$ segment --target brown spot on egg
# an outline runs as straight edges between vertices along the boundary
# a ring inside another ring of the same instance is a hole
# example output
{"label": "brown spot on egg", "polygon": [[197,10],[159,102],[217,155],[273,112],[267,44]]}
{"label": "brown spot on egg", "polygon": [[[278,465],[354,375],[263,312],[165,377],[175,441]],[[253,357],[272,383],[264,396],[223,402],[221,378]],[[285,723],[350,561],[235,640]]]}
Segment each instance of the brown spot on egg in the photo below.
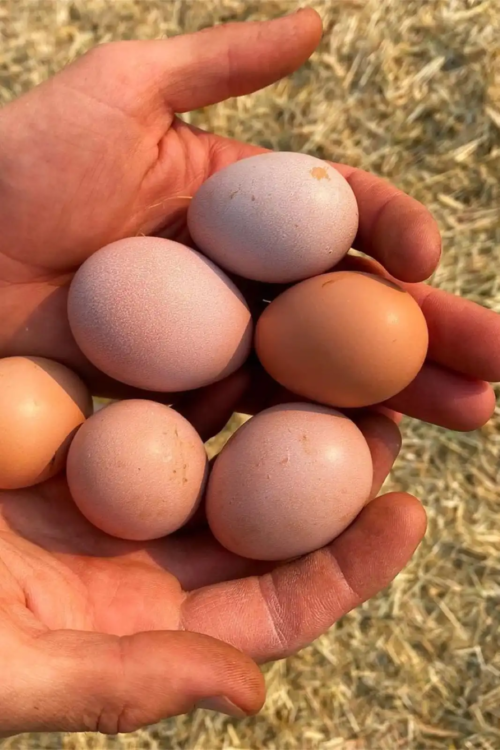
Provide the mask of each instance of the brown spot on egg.
{"label": "brown spot on egg", "polygon": [[320,167],[314,167],[310,170],[310,174],[317,180],[320,181],[324,179],[330,181],[330,177],[327,172],[326,168]]}
{"label": "brown spot on egg", "polygon": [[337,278],[333,277],[322,283],[322,288],[335,283],[339,280]]}

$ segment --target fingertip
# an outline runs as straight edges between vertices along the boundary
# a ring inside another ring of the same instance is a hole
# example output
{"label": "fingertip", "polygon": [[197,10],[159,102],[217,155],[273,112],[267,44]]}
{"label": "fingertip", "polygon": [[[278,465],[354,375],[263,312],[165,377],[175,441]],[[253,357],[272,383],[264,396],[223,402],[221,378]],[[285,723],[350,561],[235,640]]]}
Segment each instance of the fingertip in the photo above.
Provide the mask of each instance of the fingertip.
{"label": "fingertip", "polygon": [[426,512],[420,501],[411,494],[400,492],[392,492],[375,499],[365,507],[358,519],[366,534],[367,544],[372,550],[374,556],[378,554],[386,557],[392,567],[399,572],[409,560],[425,535],[427,524],[427,517]]}
{"label": "fingertip", "polygon": [[380,411],[376,410],[366,410],[355,420],[367,440],[380,442],[390,448],[392,453],[397,455],[401,447],[401,434],[396,422],[391,418],[390,414],[397,414],[387,409],[387,414],[382,411],[383,407],[380,407]]}
{"label": "fingertip", "polygon": [[386,402],[386,406],[423,421],[435,424],[454,431],[467,432],[481,428],[490,420],[495,410],[496,402],[495,392],[488,382],[466,377],[431,363],[427,363],[412,383],[398,395]]}
{"label": "fingertip", "polygon": [[379,525],[384,533],[387,523],[387,516],[390,515],[393,528],[397,530],[398,534],[410,544],[414,544],[412,553],[425,535],[427,527],[427,514],[421,502],[411,494],[400,492],[392,492],[384,495],[373,501],[364,511],[370,524]]}
{"label": "fingertip", "polygon": [[441,236],[436,220],[424,205],[387,182],[368,172],[339,164],[332,164],[349,183],[355,194],[360,213],[358,233],[355,243],[356,248],[379,261],[395,279],[405,282],[418,282],[429,278],[438,265],[441,253]]}
{"label": "fingertip", "polygon": [[318,44],[323,33],[323,23],[320,14],[313,8],[308,6],[300,8],[292,15],[299,19],[301,24],[305,22],[309,24],[311,36],[315,35]]}
{"label": "fingertip", "polygon": [[[427,524],[425,511],[419,501],[411,495],[404,493],[391,493],[375,499],[364,508],[353,523],[342,535],[332,542],[329,548],[351,590],[356,596],[351,607],[370,598],[381,591],[396,577],[409,561],[424,536]],[[353,550],[360,552],[353,554]]]}
{"label": "fingertip", "polygon": [[[274,26],[278,30],[284,41],[285,28],[291,38],[288,43],[294,47],[295,57],[291,57],[291,52],[288,53],[290,61],[285,75],[293,72],[310,57],[320,43],[323,32],[323,22],[317,11],[310,7],[303,7],[292,13],[270,20],[265,20],[258,23],[269,28],[274,34]],[[284,64],[285,57],[281,56]]]}
{"label": "fingertip", "polygon": [[191,423],[199,433],[203,440],[207,440],[216,435],[223,429],[237,408],[238,403],[243,400],[245,394],[251,386],[251,372],[247,365],[243,365],[240,369],[223,379],[202,388],[179,395],[178,399],[173,401],[173,407]]}
{"label": "fingertip", "polygon": [[373,463],[373,481],[370,499],[376,496],[388,475],[400,451],[402,442],[401,434],[396,423],[386,415],[372,411],[368,411],[361,414],[355,421],[362,432],[370,449]]}
{"label": "fingertip", "polygon": [[[427,529],[427,513],[421,502],[413,495],[403,492],[391,492],[375,499],[363,510],[366,514],[365,523],[370,526],[372,536],[376,541],[378,533],[386,538],[386,548],[387,564],[396,568],[395,575],[399,573],[410,560],[424,537]],[[388,583],[394,577],[388,574]],[[392,529],[388,535],[388,528]]]}
{"label": "fingertip", "polygon": [[390,409],[384,406],[376,406],[372,407],[374,412],[379,413],[385,416],[393,422],[394,424],[399,426],[403,420],[403,414],[392,409]]}
{"label": "fingertip", "polygon": [[486,425],[494,415],[496,407],[496,395],[494,390],[489,383],[483,382],[482,384],[482,392],[478,394],[476,408],[476,412],[470,415],[472,423],[476,425],[468,429],[478,429]]}
{"label": "fingertip", "polygon": [[394,198],[380,214],[373,240],[373,254],[394,277],[404,282],[419,282],[427,280],[438,267],[442,250],[442,244],[439,226],[430,212],[420,203],[401,194]]}

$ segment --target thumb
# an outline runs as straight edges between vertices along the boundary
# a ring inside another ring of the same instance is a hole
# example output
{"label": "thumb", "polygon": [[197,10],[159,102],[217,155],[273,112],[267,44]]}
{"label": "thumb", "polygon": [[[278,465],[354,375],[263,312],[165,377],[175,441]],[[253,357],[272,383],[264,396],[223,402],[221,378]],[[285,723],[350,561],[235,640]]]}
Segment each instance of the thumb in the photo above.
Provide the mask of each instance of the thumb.
{"label": "thumb", "polygon": [[23,649],[22,663],[7,672],[14,688],[8,691],[13,705],[4,705],[4,698],[0,692],[0,732],[10,734],[32,731],[94,731],[111,734],[132,732],[145,725],[187,712],[196,707],[209,708],[240,717],[256,713],[264,703],[265,689],[262,674],[251,659],[227,644],[209,637],[189,632],[165,631],[150,632],[121,637],[74,631],[54,631],[37,637],[30,647]]}
{"label": "thumb", "polygon": [[320,42],[322,31],[322,21],[314,9],[302,9],[296,13],[269,21],[226,24],[171,40],[170,44],[168,76],[165,94],[167,100],[174,112],[183,112],[207,106],[229,98],[251,93],[267,86],[295,71],[310,57]]}
{"label": "thumb", "polygon": [[[305,9],[294,14],[267,21],[229,23],[164,40],[115,42],[96,47],[62,72],[95,98],[97,91],[100,100],[141,120],[148,119],[166,109],[179,113],[207,106],[226,99],[254,92],[288,75],[301,66],[311,55],[319,43],[322,31],[321,19],[313,9]],[[82,66],[86,76],[73,77]],[[121,85],[117,86],[117,70]]]}

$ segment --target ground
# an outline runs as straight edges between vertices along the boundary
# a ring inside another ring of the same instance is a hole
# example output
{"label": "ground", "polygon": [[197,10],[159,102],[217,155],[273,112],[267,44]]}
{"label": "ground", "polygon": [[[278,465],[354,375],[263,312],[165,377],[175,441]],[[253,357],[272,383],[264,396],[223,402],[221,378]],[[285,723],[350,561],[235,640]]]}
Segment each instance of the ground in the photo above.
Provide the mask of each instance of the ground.
{"label": "ground", "polygon": [[[147,748],[277,750],[420,750],[495,750],[500,747],[500,461],[500,415],[477,433],[462,435],[406,420],[404,448],[388,485],[420,495],[431,518],[426,538],[413,561],[388,590],[352,614],[304,652],[267,670],[269,697],[260,717],[237,723],[202,712],[123,738],[39,735],[0,742],[2,748],[128,749]],[[444,236],[444,258],[432,283],[500,310],[500,55],[500,4],[493,0],[311,0],[325,21],[325,36],[318,54],[293,77],[256,95],[191,114],[192,121],[216,131],[278,149],[298,150],[363,167],[384,176],[425,203],[438,217]],[[274,16],[293,10],[298,3],[281,0],[0,0],[0,99],[5,102],[35,84],[98,41],[125,38],[155,38],[224,21]]]}

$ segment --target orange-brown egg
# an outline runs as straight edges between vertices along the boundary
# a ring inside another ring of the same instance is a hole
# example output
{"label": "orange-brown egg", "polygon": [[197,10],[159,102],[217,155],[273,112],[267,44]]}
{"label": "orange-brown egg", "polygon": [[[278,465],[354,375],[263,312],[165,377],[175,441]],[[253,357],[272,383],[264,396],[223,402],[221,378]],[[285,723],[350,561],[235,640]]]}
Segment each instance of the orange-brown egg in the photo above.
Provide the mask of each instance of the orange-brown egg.
{"label": "orange-brown egg", "polygon": [[11,357],[0,360],[0,489],[11,490],[32,486],[53,476],[63,469],[70,442],[77,429],[92,412],[92,399],[85,385],[78,376],[61,364],[40,357]]}
{"label": "orange-brown egg", "polygon": [[273,378],[292,392],[321,403],[342,408],[364,407],[385,401],[403,390],[415,377],[424,363],[428,346],[428,331],[424,316],[415,300],[405,291],[391,282],[370,274],[354,272],[333,272],[306,280],[284,292],[267,307],[258,322],[256,334],[256,349],[262,365]]}

